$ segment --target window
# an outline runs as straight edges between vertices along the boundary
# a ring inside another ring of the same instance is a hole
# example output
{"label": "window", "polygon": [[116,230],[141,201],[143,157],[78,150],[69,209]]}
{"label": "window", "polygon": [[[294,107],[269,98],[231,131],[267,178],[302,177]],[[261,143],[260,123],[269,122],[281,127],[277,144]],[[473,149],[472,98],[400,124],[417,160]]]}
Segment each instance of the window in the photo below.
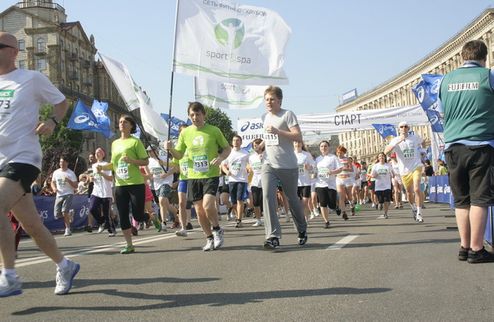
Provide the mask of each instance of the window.
{"label": "window", "polygon": [[26,61],[24,60],[19,60],[18,63],[18,68],[21,69],[26,69]]}
{"label": "window", "polygon": [[36,70],[41,71],[46,69],[46,59],[37,59],[36,62]]}
{"label": "window", "polygon": [[39,38],[37,41],[37,52],[45,52],[46,50],[46,42],[43,38]]}
{"label": "window", "polygon": [[18,45],[19,51],[25,51],[25,41],[24,39],[20,39],[19,41],[18,39]]}

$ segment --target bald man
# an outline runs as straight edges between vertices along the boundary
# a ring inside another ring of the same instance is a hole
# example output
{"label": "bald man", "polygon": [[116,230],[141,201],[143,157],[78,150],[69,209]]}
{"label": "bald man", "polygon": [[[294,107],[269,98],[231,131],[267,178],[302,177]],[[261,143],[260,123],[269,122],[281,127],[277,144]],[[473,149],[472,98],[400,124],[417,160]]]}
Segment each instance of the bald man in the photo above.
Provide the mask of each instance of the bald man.
{"label": "bald man", "polygon": [[[40,220],[31,192],[30,186],[40,172],[42,156],[38,135],[51,135],[57,125],[62,119],[67,111],[68,106],[64,96],[44,75],[36,71],[17,69],[15,65],[15,61],[18,54],[17,39],[11,34],[4,32],[0,32],[0,252],[2,256],[4,266],[0,276],[0,297],[17,295],[22,293],[21,283],[15,271],[15,238],[6,214],[11,210],[22,225],[24,229],[35,241],[42,251],[54,261],[57,266],[55,294],[60,295],[67,294],[72,286],[73,279],[80,269],[79,264],[69,260],[60,252],[53,237]],[[39,122],[39,112],[41,104],[53,104],[53,115],[44,121]]]}

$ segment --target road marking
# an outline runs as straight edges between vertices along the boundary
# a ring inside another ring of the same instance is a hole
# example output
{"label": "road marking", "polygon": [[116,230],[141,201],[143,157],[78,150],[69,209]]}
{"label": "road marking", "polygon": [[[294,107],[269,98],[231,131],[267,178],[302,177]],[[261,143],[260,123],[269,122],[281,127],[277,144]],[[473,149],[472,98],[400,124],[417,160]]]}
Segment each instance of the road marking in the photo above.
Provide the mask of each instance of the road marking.
{"label": "road marking", "polygon": [[[116,249],[123,247],[126,243],[125,241],[113,244],[101,245],[90,247],[82,248],[76,251],[66,252],[65,251],[64,255],[69,258],[103,252]],[[48,262],[52,260],[46,256],[37,256],[39,257],[34,257],[22,259],[16,261],[16,267],[23,267]],[[140,239],[134,238],[133,245],[139,245],[172,238],[179,238],[174,234],[168,234],[166,235],[145,237]],[[193,233],[193,231],[189,231],[189,233]]]}
{"label": "road marking", "polygon": [[327,250],[339,250],[344,247],[359,236],[360,235],[349,235],[341,239],[334,244],[328,247]]}

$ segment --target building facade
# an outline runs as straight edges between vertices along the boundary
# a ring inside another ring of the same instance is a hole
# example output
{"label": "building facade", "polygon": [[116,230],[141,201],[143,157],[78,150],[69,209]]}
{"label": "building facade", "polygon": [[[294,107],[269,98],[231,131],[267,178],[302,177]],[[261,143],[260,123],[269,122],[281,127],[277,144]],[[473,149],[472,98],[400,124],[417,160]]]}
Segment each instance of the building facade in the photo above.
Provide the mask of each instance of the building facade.
{"label": "building facade", "polygon": [[[461,53],[462,46],[468,41],[476,39],[483,40],[489,49],[486,66],[490,68],[494,67],[493,37],[494,31],[494,9],[487,9],[481,15],[448,41],[421,61],[394,78],[367,92],[348,103],[338,106],[336,110],[339,113],[362,110],[377,109],[413,105],[419,104],[411,89],[420,82],[422,74],[445,74],[459,67],[463,64]],[[369,161],[374,159],[383,149],[386,144],[376,130],[363,130],[339,134],[339,140],[349,151],[349,155],[355,155],[364,160]],[[430,140],[431,134],[428,126],[412,126],[412,130],[423,138],[427,144]]]}
{"label": "building facade", "polygon": [[[46,75],[64,94],[72,106],[79,98],[91,107],[93,98],[110,103],[108,113],[112,123],[113,132],[118,132],[118,115],[125,111],[125,105],[111,79],[100,61],[95,60],[96,50],[94,35],[87,36],[80,22],[67,22],[67,16],[63,7],[50,0],[26,0],[17,3],[0,13],[0,30],[8,32],[16,36],[18,40],[19,53],[17,60],[17,67],[26,69],[37,70]],[[84,138],[81,150],[81,156],[85,158],[99,146],[109,151],[111,142],[100,133],[90,132],[83,132]]]}

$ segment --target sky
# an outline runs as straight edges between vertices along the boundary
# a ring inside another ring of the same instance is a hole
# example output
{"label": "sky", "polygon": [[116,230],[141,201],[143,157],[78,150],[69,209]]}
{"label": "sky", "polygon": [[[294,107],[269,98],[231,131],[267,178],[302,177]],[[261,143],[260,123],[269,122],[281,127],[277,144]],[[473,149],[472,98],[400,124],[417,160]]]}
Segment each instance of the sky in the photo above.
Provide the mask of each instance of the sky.
{"label": "sky", "polygon": [[[236,3],[268,8],[279,13],[293,31],[285,51],[285,68],[290,84],[282,86],[284,96],[283,107],[293,111],[297,114],[320,113],[334,113],[342,94],[355,88],[361,94],[387,82],[417,63],[452,38],[489,7],[494,7],[493,0],[349,0],[345,1],[327,0],[240,0]],[[176,0],[83,0],[54,0],[65,8],[69,22],[79,20],[88,36],[94,35],[97,49],[102,53],[127,65],[135,81],[143,87],[151,98],[155,109],[160,113],[168,113],[170,102],[171,69],[176,9]],[[192,77],[175,73],[173,91],[172,114],[185,120],[187,103],[194,100]],[[237,118],[260,117],[265,110],[262,106],[254,110],[223,110],[231,118],[235,129]],[[18,1],[0,0],[0,9],[4,10]]]}

